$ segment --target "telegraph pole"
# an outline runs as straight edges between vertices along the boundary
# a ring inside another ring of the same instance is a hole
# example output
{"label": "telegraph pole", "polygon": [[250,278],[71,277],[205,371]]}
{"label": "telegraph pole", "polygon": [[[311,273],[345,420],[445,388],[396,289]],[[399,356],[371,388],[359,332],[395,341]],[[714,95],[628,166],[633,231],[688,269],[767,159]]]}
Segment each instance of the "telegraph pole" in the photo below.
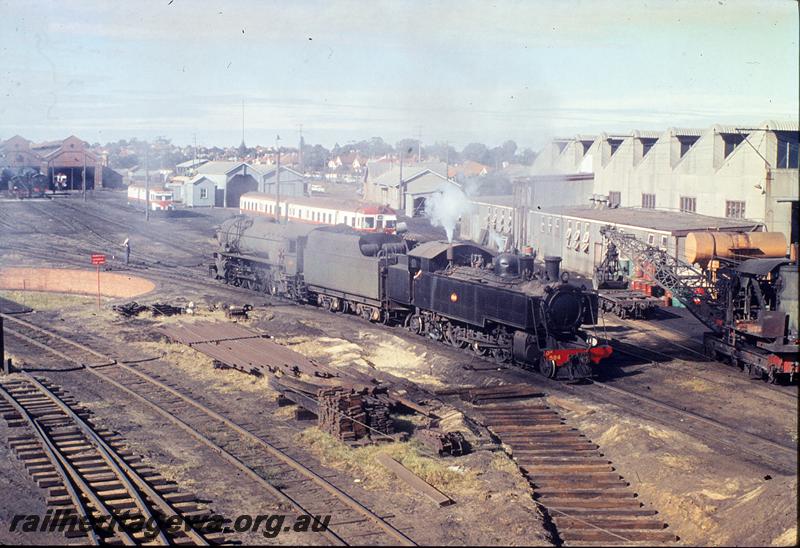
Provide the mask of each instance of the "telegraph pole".
{"label": "telegraph pole", "polygon": [[421,163],[421,143],[422,127],[423,126],[419,125],[417,126],[418,132],[418,162]]}
{"label": "telegraph pole", "polygon": [[280,147],[279,145],[280,137],[281,136],[277,135],[276,140],[276,221],[280,224],[281,220],[280,203]]}
{"label": "telegraph pole", "polygon": [[299,159],[298,157],[299,165],[299,169],[300,173],[304,175],[303,151],[304,143],[302,132],[302,124],[299,124],[299,131],[300,135],[299,144]]}
{"label": "telegraph pole", "polygon": [[85,202],[87,198],[86,193],[86,153],[84,147],[83,155],[83,159],[82,180],[82,193],[83,201]]}
{"label": "telegraph pole", "polygon": [[145,187],[145,220],[149,221],[150,202],[149,197],[149,142],[145,151],[145,168],[146,172]]}

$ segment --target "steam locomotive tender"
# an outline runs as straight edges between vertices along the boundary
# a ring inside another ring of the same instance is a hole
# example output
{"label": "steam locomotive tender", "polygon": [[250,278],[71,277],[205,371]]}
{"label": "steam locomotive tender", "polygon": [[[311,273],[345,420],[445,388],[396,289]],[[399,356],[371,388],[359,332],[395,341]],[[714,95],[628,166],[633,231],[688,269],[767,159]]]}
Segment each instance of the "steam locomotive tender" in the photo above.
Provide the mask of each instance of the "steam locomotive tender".
{"label": "steam locomotive tender", "polygon": [[427,242],[409,250],[401,237],[391,234],[358,232],[346,226],[320,227],[301,224],[277,224],[266,219],[238,216],[223,223],[218,232],[219,247],[210,273],[227,283],[315,304],[334,312],[355,314],[374,322],[405,326],[410,331],[503,363],[510,362],[534,368],[547,377],[576,379],[591,376],[592,366],[611,354],[611,349],[581,329],[583,324],[596,324],[597,294],[569,281],[568,276],[558,272],[558,258],[551,259],[546,269],[538,269],[531,256],[499,254],[472,243]]}

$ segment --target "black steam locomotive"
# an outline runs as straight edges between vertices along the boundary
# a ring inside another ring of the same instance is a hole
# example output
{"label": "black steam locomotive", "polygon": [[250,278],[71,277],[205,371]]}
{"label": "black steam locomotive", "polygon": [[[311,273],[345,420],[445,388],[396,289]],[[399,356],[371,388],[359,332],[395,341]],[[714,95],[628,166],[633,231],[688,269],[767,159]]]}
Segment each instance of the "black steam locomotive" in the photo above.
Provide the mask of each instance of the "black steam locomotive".
{"label": "black steam locomotive", "polygon": [[592,375],[592,365],[610,355],[612,350],[581,329],[582,325],[597,323],[597,294],[569,281],[567,273],[559,273],[559,258],[549,259],[546,268],[538,267],[531,256],[499,254],[472,243],[425,242],[411,249],[401,237],[390,234],[357,232],[345,226],[322,227],[297,223],[277,224],[266,219],[237,216],[223,223],[217,235],[219,247],[211,267],[212,275],[230,284],[315,304],[334,312],[356,314],[370,321],[404,326],[413,332],[503,362],[511,362],[534,367],[545,376],[575,379]]}

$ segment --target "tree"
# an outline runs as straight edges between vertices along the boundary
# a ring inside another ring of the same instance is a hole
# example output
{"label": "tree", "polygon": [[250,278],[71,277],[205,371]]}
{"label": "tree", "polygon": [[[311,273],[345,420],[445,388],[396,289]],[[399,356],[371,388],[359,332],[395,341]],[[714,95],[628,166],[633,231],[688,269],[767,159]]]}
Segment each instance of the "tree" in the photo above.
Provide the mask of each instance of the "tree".
{"label": "tree", "polygon": [[489,152],[485,144],[479,143],[470,143],[462,150],[462,156],[464,160],[470,160],[485,164],[490,160],[489,156]]}
{"label": "tree", "polygon": [[424,153],[426,157],[432,158],[436,158],[441,161],[452,165],[460,162],[461,156],[455,149],[454,147],[446,143],[440,142],[435,143],[435,144],[424,147]]}
{"label": "tree", "polygon": [[506,140],[501,146],[502,153],[501,156],[501,161],[512,162],[514,161],[517,148],[517,144],[512,140]]}
{"label": "tree", "polygon": [[371,157],[381,157],[392,153],[394,150],[391,145],[387,143],[380,137],[372,137],[368,143],[368,151],[365,153]]}
{"label": "tree", "polygon": [[532,165],[536,158],[537,154],[530,148],[525,148],[517,157],[517,161],[522,164],[527,165]]}
{"label": "tree", "polygon": [[304,145],[303,150],[303,160],[305,169],[311,171],[323,171],[327,168],[327,163],[330,157],[331,153],[319,144],[318,144],[313,146],[308,145]]}
{"label": "tree", "polygon": [[[408,159],[412,157],[417,157],[420,146],[420,141],[416,139],[410,138],[402,139],[396,143],[396,150],[403,155],[404,158]],[[416,159],[420,160],[419,158]]]}

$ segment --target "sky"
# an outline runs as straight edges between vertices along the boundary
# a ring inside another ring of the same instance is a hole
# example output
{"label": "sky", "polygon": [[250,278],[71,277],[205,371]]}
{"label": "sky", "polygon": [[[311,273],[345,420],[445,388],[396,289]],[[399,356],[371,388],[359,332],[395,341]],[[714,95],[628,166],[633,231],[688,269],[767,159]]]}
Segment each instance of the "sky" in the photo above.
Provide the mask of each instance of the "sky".
{"label": "sky", "polygon": [[107,0],[0,0],[0,140],[18,133],[37,142],[75,134],[91,143],[164,136],[178,144],[239,145],[243,134],[248,144],[297,143],[301,131],[307,142],[330,146],[380,135],[391,144],[404,137],[421,137],[423,142],[446,141],[459,148],[475,140],[493,146],[512,138],[521,147],[540,147],[550,137],[731,124],[749,127],[768,119],[798,120],[798,3],[792,0],[592,1],[564,0],[297,0],[293,2],[174,0],[111,2]]}

